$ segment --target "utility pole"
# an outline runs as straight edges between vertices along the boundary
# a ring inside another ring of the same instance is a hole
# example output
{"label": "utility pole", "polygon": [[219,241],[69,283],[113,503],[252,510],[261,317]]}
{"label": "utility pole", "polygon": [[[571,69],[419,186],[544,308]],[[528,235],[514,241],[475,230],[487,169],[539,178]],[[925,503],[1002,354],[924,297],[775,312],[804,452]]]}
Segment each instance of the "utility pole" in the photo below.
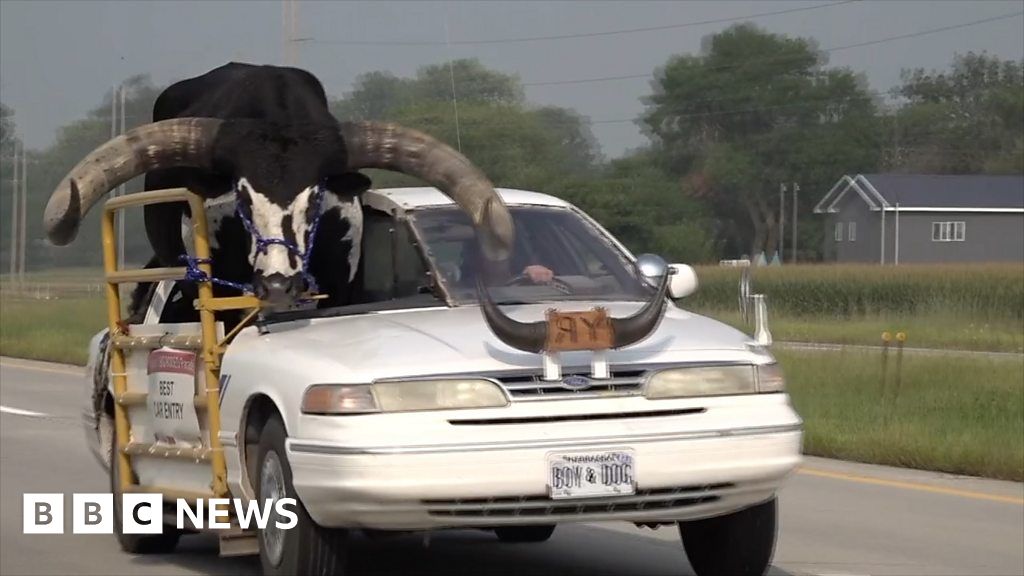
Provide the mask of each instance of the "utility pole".
{"label": "utility pole", "polygon": [[315,40],[313,37],[298,37],[297,30],[299,16],[298,15],[298,0],[282,0],[282,43],[285,66],[298,66],[299,58],[299,43]]}
{"label": "utility pole", "polygon": [[[110,138],[113,139],[124,132],[125,116],[125,89],[123,84],[112,86],[111,97],[111,129]],[[114,216],[118,237],[117,260],[118,269],[123,269],[124,263],[124,229],[125,215],[126,211],[118,210]],[[124,183],[114,190],[114,197],[125,194],[125,186]],[[120,117],[120,131],[117,123]],[[120,102],[120,113],[118,110]]]}
{"label": "utility pole", "polygon": [[284,57],[285,65],[294,67],[297,63],[296,34],[297,4],[296,0],[282,0],[282,14],[283,18],[282,23],[283,39]]}
{"label": "utility pole", "polygon": [[11,280],[13,281],[17,272],[18,248],[18,224],[19,218],[18,199],[19,195],[18,164],[18,142],[13,143],[12,160],[11,196],[12,200],[11,215],[11,230],[10,253],[9,271]]}
{"label": "utility pole", "polygon": [[457,101],[456,88],[453,67],[451,56],[451,49],[448,22],[448,15],[446,10],[444,26],[447,55],[453,106],[458,149],[460,153],[462,152],[461,143],[461,136],[460,125]]}
{"label": "utility pole", "polygon": [[26,219],[27,215],[27,159],[24,148],[24,144],[21,145],[21,186],[20,219],[20,253],[18,275],[19,286],[24,284],[24,278],[26,261],[27,233]]}
{"label": "utility pole", "polygon": [[792,248],[791,261],[794,265],[797,261],[797,219],[798,197],[799,185],[795,182],[793,183],[792,216]]}
{"label": "utility pole", "polygon": [[[126,209],[118,211],[119,216],[118,227],[118,269],[124,269],[125,263],[125,224],[127,213]],[[122,83],[120,90],[120,134],[126,133],[125,116],[125,111],[126,89]],[[118,195],[123,196],[126,192],[126,185],[121,183]]]}
{"label": "utility pole", "polygon": [[779,220],[778,253],[780,263],[784,261],[784,242],[785,220],[785,197],[786,187],[785,183],[780,183],[780,197]]}

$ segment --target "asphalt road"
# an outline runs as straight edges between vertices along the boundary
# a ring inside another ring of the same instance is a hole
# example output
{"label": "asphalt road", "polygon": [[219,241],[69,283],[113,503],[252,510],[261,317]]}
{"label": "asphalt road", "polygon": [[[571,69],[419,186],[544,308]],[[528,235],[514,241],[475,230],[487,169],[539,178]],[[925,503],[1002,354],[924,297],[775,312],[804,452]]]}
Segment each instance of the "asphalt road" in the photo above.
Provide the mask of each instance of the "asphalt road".
{"label": "asphalt road", "polygon": [[[780,495],[781,526],[772,575],[1015,575],[1024,575],[1024,485],[809,458],[802,469],[790,479]],[[134,557],[121,553],[111,535],[22,535],[22,493],[108,491],[105,474],[86,451],[79,415],[87,392],[76,368],[6,359],[0,361],[0,571],[1,575],[49,574],[258,574],[258,564],[251,558],[219,559],[216,540],[207,536],[186,537],[175,555]],[[541,544],[500,544],[489,533],[456,531],[432,535],[428,545],[418,536],[356,541],[352,560],[361,573],[404,574],[527,575],[531,574],[692,575],[674,529],[651,530],[618,524],[561,525],[549,542]]]}

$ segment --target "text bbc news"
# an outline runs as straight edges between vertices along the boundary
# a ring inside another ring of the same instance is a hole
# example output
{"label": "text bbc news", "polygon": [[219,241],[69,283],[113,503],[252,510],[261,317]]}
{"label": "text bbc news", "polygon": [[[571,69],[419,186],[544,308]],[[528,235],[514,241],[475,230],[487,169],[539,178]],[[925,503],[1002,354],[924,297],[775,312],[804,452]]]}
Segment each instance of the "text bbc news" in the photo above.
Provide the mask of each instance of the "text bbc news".
{"label": "text bbc news", "polygon": [[[174,502],[176,529],[228,529],[232,527],[229,518],[234,517],[241,529],[265,528],[272,522],[278,529],[291,529],[297,525],[297,501],[293,498],[260,501],[235,498],[179,499]],[[71,500],[71,534],[112,534],[114,530],[114,517],[116,510],[113,493],[74,493]],[[165,525],[165,500],[161,494],[149,493],[122,494],[120,508],[121,532],[128,534],[161,534]],[[65,530],[65,493],[25,493],[23,497],[23,532],[27,534],[63,534]]]}

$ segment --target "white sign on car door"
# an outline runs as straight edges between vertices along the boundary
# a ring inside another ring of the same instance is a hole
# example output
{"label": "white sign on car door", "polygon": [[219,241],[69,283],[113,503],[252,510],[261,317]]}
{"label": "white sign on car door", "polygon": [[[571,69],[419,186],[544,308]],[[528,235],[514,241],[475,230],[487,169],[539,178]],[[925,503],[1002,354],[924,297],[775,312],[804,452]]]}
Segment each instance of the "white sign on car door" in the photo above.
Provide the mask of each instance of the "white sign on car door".
{"label": "white sign on car door", "polygon": [[195,408],[197,355],[192,351],[180,350],[164,347],[153,351],[149,354],[147,366],[148,384],[147,405],[151,419],[151,429],[155,442],[176,445],[199,445],[201,441],[201,433]]}

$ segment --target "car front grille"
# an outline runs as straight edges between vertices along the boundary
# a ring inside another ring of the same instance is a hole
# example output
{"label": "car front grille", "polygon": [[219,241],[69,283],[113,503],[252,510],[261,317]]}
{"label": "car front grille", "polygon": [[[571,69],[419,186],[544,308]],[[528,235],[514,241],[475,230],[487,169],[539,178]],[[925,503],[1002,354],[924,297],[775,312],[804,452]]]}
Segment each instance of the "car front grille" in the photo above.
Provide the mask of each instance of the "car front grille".
{"label": "car front grille", "polygon": [[579,499],[553,500],[543,496],[529,496],[477,499],[433,500],[420,501],[432,517],[470,517],[485,518],[571,516],[583,516],[616,513],[665,510],[688,507],[720,500],[723,496],[722,491],[734,488],[734,484],[722,483],[718,484],[642,490],[637,490],[636,495]]}
{"label": "car front grille", "polygon": [[[646,374],[645,370],[631,370],[627,371],[611,371],[610,378],[602,379],[593,378],[584,372],[576,373],[568,372],[562,374],[562,380],[550,381],[543,380],[540,375],[534,374],[509,376],[507,375],[497,376],[496,380],[503,386],[513,400],[545,400],[638,395],[643,393],[643,381]],[[581,376],[589,379],[591,385],[582,389],[573,389],[564,385],[561,381],[570,376]]]}

